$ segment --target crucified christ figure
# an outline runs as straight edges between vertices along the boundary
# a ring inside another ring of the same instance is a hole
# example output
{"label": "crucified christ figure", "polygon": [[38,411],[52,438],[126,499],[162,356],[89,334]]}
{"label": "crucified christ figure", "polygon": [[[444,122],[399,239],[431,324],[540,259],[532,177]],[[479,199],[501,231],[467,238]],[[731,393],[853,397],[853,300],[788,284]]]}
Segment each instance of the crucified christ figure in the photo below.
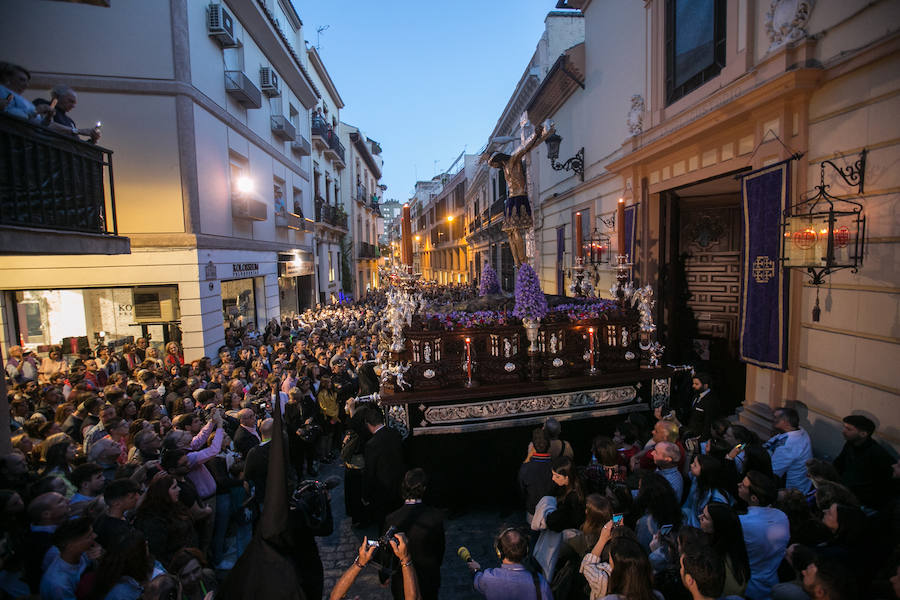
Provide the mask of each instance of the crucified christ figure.
{"label": "crucified christ figure", "polygon": [[527,192],[527,182],[523,164],[524,157],[535,147],[546,140],[556,130],[549,121],[542,125],[538,125],[533,134],[525,138],[525,129],[523,124],[521,145],[510,155],[500,152],[491,153],[488,163],[491,167],[503,170],[508,189],[507,198],[505,204],[503,230],[507,232],[511,251],[517,267],[526,261],[525,235],[533,225],[531,208]]}

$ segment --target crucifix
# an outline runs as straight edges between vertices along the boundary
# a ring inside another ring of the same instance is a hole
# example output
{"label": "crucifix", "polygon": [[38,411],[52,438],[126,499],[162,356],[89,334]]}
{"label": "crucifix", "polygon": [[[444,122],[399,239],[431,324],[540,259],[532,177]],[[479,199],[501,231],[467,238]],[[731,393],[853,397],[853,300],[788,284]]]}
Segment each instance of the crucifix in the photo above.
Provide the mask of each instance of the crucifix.
{"label": "crucifix", "polygon": [[538,125],[530,136],[526,136],[527,116],[523,114],[520,130],[520,144],[511,155],[500,152],[491,153],[488,163],[491,167],[503,170],[508,189],[507,197],[505,201],[503,229],[509,237],[510,248],[517,267],[526,262],[525,234],[533,227],[532,212],[527,190],[527,180],[523,162],[524,157],[535,147],[545,141],[555,130],[554,125],[548,121],[541,125]]}

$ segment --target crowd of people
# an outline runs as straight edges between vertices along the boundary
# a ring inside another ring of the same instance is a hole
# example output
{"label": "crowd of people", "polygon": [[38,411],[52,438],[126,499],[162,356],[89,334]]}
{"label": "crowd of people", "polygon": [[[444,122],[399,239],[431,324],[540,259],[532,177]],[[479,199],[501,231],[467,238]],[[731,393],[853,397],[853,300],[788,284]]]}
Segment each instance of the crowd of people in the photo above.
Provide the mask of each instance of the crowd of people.
{"label": "crowd of people", "polygon": [[[843,421],[844,448],[832,463],[814,458],[809,438],[794,407],[774,411],[774,435],[765,440],[735,421],[716,417],[718,403],[706,375],[698,374],[693,380],[694,398],[679,411],[656,410],[653,426],[638,412],[617,424],[613,437],[599,436],[593,440],[589,464],[575,465],[571,446],[559,439],[560,425],[552,418],[535,431],[518,477],[529,527],[515,536],[537,538],[530,558],[524,542],[515,562],[529,563],[540,576],[541,598],[638,600],[730,598],[791,600],[819,598],[850,599],[900,598],[900,463],[872,438],[876,425],[864,415],[847,415]],[[515,579],[521,590],[531,586],[527,568],[516,574],[505,572],[497,580]],[[496,580],[496,570],[488,570],[481,588],[490,599],[514,597],[483,585],[487,575]]]}
{"label": "crowd of people", "polygon": [[[375,482],[365,481],[363,469],[352,468],[381,441],[384,415],[374,404],[347,400],[370,397],[380,386],[373,365],[380,334],[379,298],[373,295],[367,302],[349,306],[322,307],[281,323],[271,322],[260,334],[250,328],[231,338],[216,357],[185,362],[178,342],[158,344],[147,338],[65,354],[57,345],[40,357],[27,348],[11,346],[5,366],[9,395],[12,452],[0,459],[3,534],[0,596],[16,598],[38,595],[43,598],[167,598],[163,590],[181,588],[183,597],[201,599],[214,592],[222,573],[230,570],[250,541],[264,504],[275,401],[282,407],[286,436],[289,491],[308,478],[315,478],[322,463],[346,462],[347,511],[361,526],[372,519],[384,520],[390,502]],[[308,597],[322,597],[322,566],[313,541],[306,574]],[[402,460],[388,457],[387,469],[401,469]],[[330,515],[318,536],[330,533]],[[390,437],[394,451],[399,450],[399,437]]]}
{"label": "crowd of people", "polygon": [[[82,598],[116,600],[175,598],[202,600],[221,594],[222,582],[251,543],[264,511],[277,406],[284,424],[286,490],[301,490],[326,462],[342,467],[344,510],[355,526],[378,531],[378,539],[363,539],[356,558],[330,594],[340,599],[373,559],[395,598],[439,598],[446,545],[443,512],[425,502],[429,475],[419,467],[407,470],[402,439],[372,396],[379,388],[376,359],[382,334],[383,295],[376,292],[357,304],[320,307],[262,329],[233,327],[218,356],[185,362],[178,342],[159,344],[144,338],[67,355],[57,346],[41,357],[23,347],[10,347],[6,366],[13,451],[0,458],[0,597]],[[708,376],[697,374],[691,403],[673,412],[657,408],[653,424],[638,412],[621,419],[611,437],[596,436],[585,465],[554,418],[534,431],[518,475],[526,526],[503,528],[494,540],[500,568],[486,568],[466,555],[475,590],[491,600],[540,598],[637,600],[703,598],[897,598],[900,520],[896,489],[900,467],[872,437],[876,425],[861,414],[844,418],[845,448],[833,463],[815,459],[798,413],[788,406],[775,412],[775,436],[762,440],[739,423],[724,419]],[[306,598],[322,598],[325,572],[315,539],[334,530],[330,505],[312,521],[296,510],[295,568]],[[458,301],[470,292],[435,287],[428,292],[435,299]]]}

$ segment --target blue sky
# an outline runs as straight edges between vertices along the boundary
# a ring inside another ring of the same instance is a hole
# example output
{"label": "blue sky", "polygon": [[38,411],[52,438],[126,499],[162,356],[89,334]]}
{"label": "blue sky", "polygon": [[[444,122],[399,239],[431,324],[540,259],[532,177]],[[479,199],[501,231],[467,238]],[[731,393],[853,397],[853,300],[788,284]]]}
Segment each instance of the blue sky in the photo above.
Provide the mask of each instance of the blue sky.
{"label": "blue sky", "polygon": [[361,128],[365,134],[381,143],[385,162],[382,183],[387,185],[386,199],[408,200],[417,179],[429,179],[437,172],[444,171],[464,148],[470,153],[478,151],[485,143],[542,36],[545,15],[555,7],[555,0],[501,0],[489,3],[482,0],[426,0],[422,2],[398,2],[394,0],[365,0],[308,2],[292,0],[304,24],[304,34],[310,45],[316,45],[316,28],[329,25],[320,37],[320,53],[346,105],[340,119]]}

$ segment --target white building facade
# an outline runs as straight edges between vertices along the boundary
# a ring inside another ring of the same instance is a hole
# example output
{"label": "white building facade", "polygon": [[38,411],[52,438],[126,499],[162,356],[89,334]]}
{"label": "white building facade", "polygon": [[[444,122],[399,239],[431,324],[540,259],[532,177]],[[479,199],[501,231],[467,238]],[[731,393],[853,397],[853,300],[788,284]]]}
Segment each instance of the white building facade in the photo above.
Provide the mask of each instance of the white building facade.
{"label": "white building facade", "polygon": [[379,236],[384,232],[384,222],[380,209],[380,203],[386,188],[380,181],[382,173],[382,148],[378,142],[365,136],[358,127],[342,123],[341,136],[347,151],[347,168],[343,170],[342,186],[347,192],[346,204],[349,216],[351,254],[353,262],[353,298],[362,298],[367,291],[378,287]]}
{"label": "white building facade", "polygon": [[73,340],[119,347],[131,338],[152,336],[152,344],[181,341],[187,359],[216,355],[228,328],[264,327],[269,320],[289,317],[318,300],[317,256],[310,113],[321,102],[322,86],[308,67],[301,20],[288,0],[208,2],[182,0],[91,6],[83,4],[13,0],[0,8],[0,35],[8,43],[7,59],[27,67],[33,76],[26,98],[48,97],[48,88],[65,83],[78,92],[78,104],[71,116],[80,123],[103,121],[102,145],[114,150],[116,208],[119,230],[133,241],[131,255],[0,257],[2,342],[41,346]]}

